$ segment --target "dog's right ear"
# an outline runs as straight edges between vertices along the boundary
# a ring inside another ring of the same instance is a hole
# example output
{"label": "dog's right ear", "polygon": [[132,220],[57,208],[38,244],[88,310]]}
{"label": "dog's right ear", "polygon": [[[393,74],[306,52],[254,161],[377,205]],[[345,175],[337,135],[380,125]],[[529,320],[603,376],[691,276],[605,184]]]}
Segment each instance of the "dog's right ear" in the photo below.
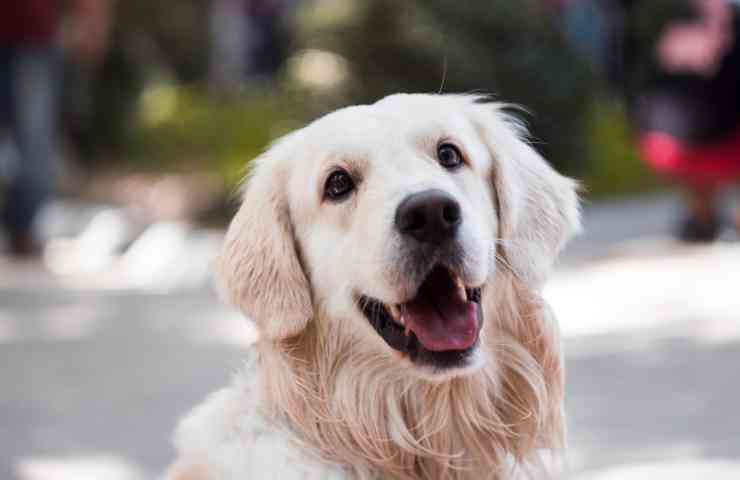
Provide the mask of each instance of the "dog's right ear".
{"label": "dog's right ear", "polygon": [[312,303],[309,285],[299,259],[286,195],[287,171],[281,167],[276,151],[280,144],[257,159],[244,191],[242,205],[229,227],[222,252],[218,261],[217,274],[221,287],[233,304],[256,323],[261,339],[278,340],[292,336],[304,329],[312,315]]}

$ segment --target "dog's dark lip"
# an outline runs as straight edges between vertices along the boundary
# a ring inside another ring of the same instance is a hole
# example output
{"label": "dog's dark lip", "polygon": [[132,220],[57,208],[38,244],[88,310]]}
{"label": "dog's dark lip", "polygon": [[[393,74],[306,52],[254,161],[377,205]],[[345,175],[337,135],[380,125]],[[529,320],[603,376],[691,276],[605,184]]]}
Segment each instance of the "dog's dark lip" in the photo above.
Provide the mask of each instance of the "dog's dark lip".
{"label": "dog's dark lip", "polygon": [[[426,349],[412,331],[407,332],[405,327],[395,321],[389,309],[389,305],[377,299],[364,295],[359,295],[358,306],[372,327],[391,348],[405,355],[415,364],[429,366],[440,371],[462,367],[466,365],[470,356],[476,348],[479,342],[477,337],[474,344],[464,350],[433,351]],[[478,326],[478,335],[483,322],[483,315],[481,305],[482,287],[465,287],[467,301],[477,304]]]}

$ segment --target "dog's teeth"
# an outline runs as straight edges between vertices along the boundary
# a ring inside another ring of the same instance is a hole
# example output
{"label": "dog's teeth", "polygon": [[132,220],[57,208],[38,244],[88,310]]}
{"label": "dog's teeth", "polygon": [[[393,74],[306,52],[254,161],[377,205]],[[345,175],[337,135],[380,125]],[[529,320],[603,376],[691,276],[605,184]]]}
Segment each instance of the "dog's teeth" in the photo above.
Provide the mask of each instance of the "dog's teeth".
{"label": "dog's teeth", "polygon": [[464,301],[467,301],[467,293],[466,288],[462,281],[459,277],[455,277],[455,283],[457,287],[457,293],[460,299]]}
{"label": "dog's teeth", "polygon": [[404,332],[405,336],[409,336],[409,335],[411,331],[410,326],[406,324],[405,315],[405,308],[403,304],[401,304],[400,307],[400,316],[399,321],[400,325],[405,327]]}
{"label": "dog's teeth", "polygon": [[402,315],[400,310],[398,306],[394,304],[393,305],[389,305],[388,309],[391,316],[396,322],[402,323]]}

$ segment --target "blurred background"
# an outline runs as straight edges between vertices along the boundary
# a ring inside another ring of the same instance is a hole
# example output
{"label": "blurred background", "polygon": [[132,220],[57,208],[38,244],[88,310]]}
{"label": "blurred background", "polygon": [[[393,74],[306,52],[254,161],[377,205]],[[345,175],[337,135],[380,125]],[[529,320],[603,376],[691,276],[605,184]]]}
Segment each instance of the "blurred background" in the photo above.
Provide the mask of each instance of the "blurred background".
{"label": "blurred background", "polygon": [[272,140],[329,111],[349,104],[368,103],[395,92],[483,93],[524,106],[535,146],[558,170],[583,182],[586,232],[571,244],[545,293],[560,318],[568,360],[569,475],[573,479],[740,478],[740,297],[740,253],[736,182],[740,175],[740,2],[728,0],[500,0],[457,2],[446,0],[6,0],[0,2],[0,383],[0,477],[18,480],[155,478],[174,456],[168,438],[179,417],[211,391],[226,384],[255,337],[250,325],[216,298],[209,269],[236,203],[235,191],[251,160]]}

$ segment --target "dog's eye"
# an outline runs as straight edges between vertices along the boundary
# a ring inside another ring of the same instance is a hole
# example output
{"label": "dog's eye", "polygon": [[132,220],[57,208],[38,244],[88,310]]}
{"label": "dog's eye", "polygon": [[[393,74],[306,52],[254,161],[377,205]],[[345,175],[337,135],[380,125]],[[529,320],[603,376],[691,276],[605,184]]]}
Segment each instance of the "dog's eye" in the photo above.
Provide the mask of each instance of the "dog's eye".
{"label": "dog's eye", "polygon": [[448,143],[443,143],[438,146],[437,155],[439,163],[445,168],[451,170],[458,168],[463,164],[463,157],[459,150],[455,145]]}
{"label": "dog's eye", "polygon": [[355,188],[354,183],[350,175],[345,170],[337,170],[328,177],[325,184],[325,197],[331,200],[336,201],[342,200],[344,198]]}

